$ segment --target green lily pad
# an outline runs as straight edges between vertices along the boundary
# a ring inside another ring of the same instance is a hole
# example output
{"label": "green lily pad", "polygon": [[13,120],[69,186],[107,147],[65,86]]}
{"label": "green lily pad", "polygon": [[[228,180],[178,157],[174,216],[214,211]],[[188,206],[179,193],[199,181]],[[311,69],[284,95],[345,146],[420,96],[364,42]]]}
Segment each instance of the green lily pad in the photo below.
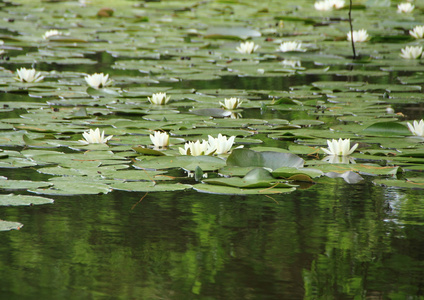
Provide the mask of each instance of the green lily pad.
{"label": "green lily pad", "polygon": [[172,184],[157,184],[154,182],[116,182],[111,184],[111,188],[118,190],[122,190],[132,192],[160,192],[179,191],[191,189],[192,187],[191,185],[178,183]]}
{"label": "green lily pad", "polygon": [[92,96],[105,97],[117,97],[121,96],[121,94],[118,90],[114,89],[108,88],[95,89],[91,87],[88,87],[87,89],[87,93]]}
{"label": "green lily pad", "polygon": [[193,189],[199,192],[206,193],[214,194],[235,195],[263,195],[282,194],[289,193],[295,191],[296,189],[295,187],[287,188],[255,188],[243,189],[235,187],[227,186],[221,186],[206,184],[197,184],[193,185]]}
{"label": "green lily pad", "polygon": [[2,220],[0,220],[0,231],[18,230],[22,228],[23,226],[24,225],[18,222],[14,222]]}
{"label": "green lily pad", "polygon": [[244,27],[238,27],[234,26],[236,27],[210,27],[206,33],[204,38],[215,39],[245,39],[249,37],[260,37],[261,33],[257,30],[251,29]]}
{"label": "green lily pad", "polygon": [[277,169],[281,167],[303,167],[304,160],[298,156],[290,153],[286,153],[274,152],[270,151],[258,152],[247,149],[234,149],[227,160],[227,165],[231,166],[250,167],[250,166],[257,167],[262,167],[269,168],[273,170]]}
{"label": "green lily pad", "polygon": [[319,165],[315,165],[314,168],[318,169],[326,173],[328,172],[343,173],[349,171],[358,172],[362,174],[371,175],[389,175],[391,176],[396,174],[401,171],[400,167],[396,166],[392,167],[388,166],[383,167],[379,165],[375,164],[321,164]]}
{"label": "green lily pad", "polygon": [[375,123],[369,126],[363,130],[363,133],[368,135],[387,136],[406,136],[411,135],[411,133],[407,127],[399,123],[395,122],[378,122],[380,123]]}
{"label": "green lily pad", "polygon": [[192,110],[191,113],[202,116],[208,116],[212,117],[221,118],[231,116],[232,112],[227,110],[216,108],[207,108],[209,109],[204,109]]}
{"label": "green lily pad", "polygon": [[408,180],[387,179],[374,179],[373,182],[377,185],[385,186],[390,187],[406,188],[411,189],[424,189],[424,183],[421,177],[418,181],[414,178],[408,178]]}
{"label": "green lily pad", "polygon": [[311,178],[319,177],[323,175],[323,173],[321,170],[309,168],[300,168],[286,167],[282,167],[273,171],[272,174],[274,177],[289,178],[296,175],[305,175]]}
{"label": "green lily pad", "polygon": [[47,182],[36,181],[18,180],[0,180],[0,189],[9,190],[24,190],[38,188],[42,188],[40,187],[46,188],[52,185],[51,183]]}
{"label": "green lily pad", "polygon": [[38,196],[24,195],[6,194],[8,195],[0,195],[0,206],[26,206],[33,205],[50,204],[54,203],[54,200],[52,199]]}
{"label": "green lily pad", "polygon": [[293,187],[293,186],[284,182],[280,182],[272,176],[270,172],[262,168],[255,168],[247,173],[243,178],[236,177],[226,178],[220,178],[206,179],[202,181],[209,184],[220,185],[236,187],[243,188],[264,188],[268,187],[285,188],[289,188]]}
{"label": "green lily pad", "polygon": [[87,181],[86,179],[79,177],[58,177],[50,180],[53,185],[52,187],[44,189],[39,188],[30,190],[29,191],[36,194],[49,195],[89,195],[106,194],[112,191],[110,186],[98,180],[93,180]]}
{"label": "green lily pad", "polygon": [[144,154],[147,155],[162,156],[167,155],[164,152],[141,146],[133,146],[132,149],[138,153]]}
{"label": "green lily pad", "polygon": [[203,171],[211,171],[216,170],[222,167],[226,164],[225,161],[220,158],[211,156],[163,156],[161,157],[156,157],[152,159],[142,159],[134,163],[134,166],[141,169],[151,169],[158,170],[172,168],[182,168],[189,171],[194,171],[198,165]]}

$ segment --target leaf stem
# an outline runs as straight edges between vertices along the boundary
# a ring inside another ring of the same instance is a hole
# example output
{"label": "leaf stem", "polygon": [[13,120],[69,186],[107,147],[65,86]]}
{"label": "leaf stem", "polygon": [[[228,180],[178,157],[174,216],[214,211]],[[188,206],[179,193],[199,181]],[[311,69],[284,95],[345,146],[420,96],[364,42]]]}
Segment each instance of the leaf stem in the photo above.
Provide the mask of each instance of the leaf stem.
{"label": "leaf stem", "polygon": [[351,42],[353,54],[353,59],[356,59],[356,53],[354,41],[353,36],[353,29],[351,13],[352,7],[352,0],[350,0],[349,12],[348,14],[349,18],[350,30],[351,38]]}

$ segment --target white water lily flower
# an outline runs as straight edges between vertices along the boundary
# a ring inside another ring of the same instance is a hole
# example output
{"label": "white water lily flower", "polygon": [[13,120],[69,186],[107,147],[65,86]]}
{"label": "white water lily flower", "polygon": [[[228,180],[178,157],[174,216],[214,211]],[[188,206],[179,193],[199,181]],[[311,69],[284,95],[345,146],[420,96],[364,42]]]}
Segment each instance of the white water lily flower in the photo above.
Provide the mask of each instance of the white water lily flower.
{"label": "white water lily flower", "polygon": [[90,129],[88,132],[84,132],[83,135],[83,136],[85,140],[79,140],[79,142],[86,144],[100,144],[105,143],[113,137],[113,135],[111,135],[105,138],[104,136],[104,132],[103,130],[101,134],[99,128],[97,128],[94,130]]}
{"label": "white water lily flower", "polygon": [[223,136],[220,132],[217,138],[215,138],[210,135],[208,136],[208,140],[209,144],[211,147],[216,149],[215,154],[225,154],[229,152],[230,152],[231,148],[234,144],[235,136],[232,136],[227,139],[227,136]]}
{"label": "white water lily flower", "polygon": [[304,52],[305,50],[306,49],[302,49],[302,44],[301,42],[291,41],[286,41],[288,42],[281,43],[277,51],[283,52],[298,51]]}
{"label": "white water lily flower", "polygon": [[423,47],[419,46],[406,46],[405,48],[401,49],[401,53],[400,56],[405,59],[417,59],[421,56],[423,51]]}
{"label": "white water lily flower", "polygon": [[170,100],[170,96],[167,96],[166,93],[158,92],[160,93],[156,93],[152,94],[152,97],[148,97],[148,99],[151,104],[160,105],[164,105]]}
{"label": "white water lily flower", "polygon": [[281,61],[281,65],[282,64],[285,66],[291,67],[292,68],[301,67],[301,62],[298,60],[290,60],[284,59],[286,60]]}
{"label": "white water lily flower", "polygon": [[318,1],[314,3],[314,6],[316,10],[323,11],[328,11],[330,10],[343,8],[345,4],[345,1],[343,0],[325,0],[321,1]]}
{"label": "white water lily flower", "polygon": [[[355,31],[353,31],[353,41],[356,42],[366,42],[369,38],[369,34],[368,36],[367,30],[363,29]],[[347,40],[350,41],[351,41],[352,36],[352,32],[350,31],[347,35]]]}
{"label": "white water lily flower", "polygon": [[35,69],[30,69],[22,68],[17,70],[16,69],[17,75],[18,76],[14,78],[19,81],[28,83],[39,82],[43,80],[45,76],[41,76],[41,73],[36,71]]}
{"label": "white water lily flower", "polygon": [[214,153],[215,152],[215,148],[211,147],[211,146],[208,142],[208,141],[203,140],[201,143],[198,139],[196,142],[188,141],[190,142],[185,143],[184,148],[179,147],[179,151],[181,155],[190,155],[195,156],[206,155],[210,155]]}
{"label": "white water lily flower", "polygon": [[107,73],[106,75],[102,73],[93,73],[95,74],[85,76],[84,78],[88,85],[96,89],[103,88],[112,84],[113,81],[108,79],[109,75]]}
{"label": "white water lily flower", "polygon": [[248,42],[240,43],[240,44],[236,49],[239,53],[246,54],[250,54],[256,51],[259,47],[259,45],[255,45],[255,43],[251,41],[246,41]]}
{"label": "white water lily flower", "polygon": [[154,135],[150,134],[150,138],[155,148],[160,148],[167,147],[169,144],[169,136],[167,132],[156,131],[155,130]]}
{"label": "white water lily flower", "polygon": [[424,122],[422,118],[419,122],[415,120],[413,122],[413,124],[412,124],[408,122],[407,123],[408,126],[410,131],[411,131],[413,135],[420,136],[424,136]]}
{"label": "white water lily flower", "polygon": [[222,106],[221,107],[227,110],[232,110],[236,109],[241,105],[243,101],[238,98],[232,97],[228,99],[224,99],[224,103],[220,102],[218,103]]}
{"label": "white water lily flower", "polygon": [[328,148],[329,149],[321,148],[326,154],[331,155],[344,156],[348,156],[354,152],[358,146],[358,144],[355,144],[351,149],[350,146],[350,139],[342,139],[340,138],[339,140],[333,139],[330,141],[331,140],[327,140]]}
{"label": "white water lily flower", "polygon": [[43,38],[43,39],[47,39],[46,40],[53,36],[57,36],[62,35],[62,32],[59,31],[54,29],[53,30],[49,30],[44,33]]}
{"label": "white water lily flower", "polygon": [[424,26],[422,25],[414,27],[411,31],[410,29],[409,34],[413,37],[417,39],[422,39],[424,36]]}
{"label": "white water lily flower", "polygon": [[398,9],[397,12],[400,13],[410,13],[414,10],[415,6],[412,4],[408,2],[404,3],[402,3],[397,5]]}

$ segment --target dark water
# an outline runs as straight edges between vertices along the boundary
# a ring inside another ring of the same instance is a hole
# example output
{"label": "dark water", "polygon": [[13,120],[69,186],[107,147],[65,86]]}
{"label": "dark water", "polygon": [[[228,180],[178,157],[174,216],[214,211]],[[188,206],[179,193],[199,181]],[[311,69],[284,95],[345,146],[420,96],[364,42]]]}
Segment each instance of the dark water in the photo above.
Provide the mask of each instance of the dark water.
{"label": "dark water", "polygon": [[0,210],[0,218],[26,224],[20,231],[0,232],[0,298],[13,300],[38,299],[363,299],[422,299],[424,291],[424,204],[421,191],[405,191],[375,187],[369,182],[349,186],[341,180],[325,179],[308,189],[272,198],[263,196],[222,196],[185,192],[149,194],[140,202],[145,193],[113,193],[102,196],[57,197],[54,205],[26,207],[8,207]]}

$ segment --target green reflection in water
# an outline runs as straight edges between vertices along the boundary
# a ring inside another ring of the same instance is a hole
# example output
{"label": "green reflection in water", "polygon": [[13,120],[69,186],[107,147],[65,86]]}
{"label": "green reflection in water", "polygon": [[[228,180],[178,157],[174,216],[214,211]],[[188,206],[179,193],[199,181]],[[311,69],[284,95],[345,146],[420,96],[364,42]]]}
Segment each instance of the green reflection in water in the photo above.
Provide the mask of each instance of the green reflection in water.
{"label": "green reflection in water", "polygon": [[272,199],[261,195],[252,197],[204,195],[192,192],[149,194],[139,203],[142,194],[116,192],[103,196],[57,198],[54,205],[27,207],[11,207],[1,212],[0,218],[30,224],[19,231],[1,232],[0,259],[3,276],[0,290],[3,299],[44,299],[157,299],[303,299],[348,299],[370,297],[401,299],[422,293],[423,273],[422,230],[424,205],[416,191],[403,192],[373,187],[371,183],[348,185],[338,180],[326,180],[305,191],[298,191]]}

